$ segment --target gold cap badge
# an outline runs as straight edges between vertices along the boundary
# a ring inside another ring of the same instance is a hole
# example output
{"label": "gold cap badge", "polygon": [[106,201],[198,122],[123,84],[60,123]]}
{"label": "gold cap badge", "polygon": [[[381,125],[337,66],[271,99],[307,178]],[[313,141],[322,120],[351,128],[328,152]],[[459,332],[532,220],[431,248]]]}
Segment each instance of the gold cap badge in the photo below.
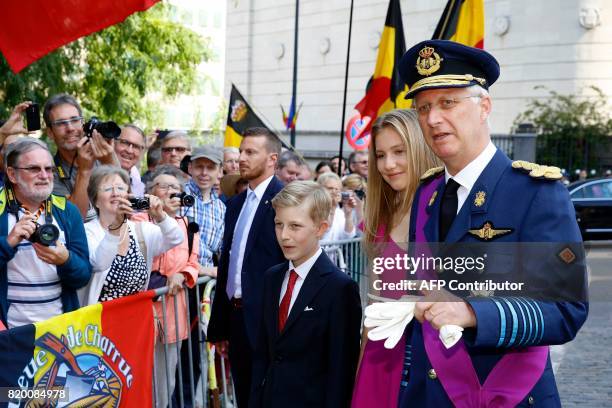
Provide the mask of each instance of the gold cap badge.
{"label": "gold cap badge", "polygon": [[417,58],[416,67],[417,70],[420,75],[428,76],[434,73],[440,69],[440,65],[443,60],[435,51],[433,47],[426,46],[419,51],[419,57]]}

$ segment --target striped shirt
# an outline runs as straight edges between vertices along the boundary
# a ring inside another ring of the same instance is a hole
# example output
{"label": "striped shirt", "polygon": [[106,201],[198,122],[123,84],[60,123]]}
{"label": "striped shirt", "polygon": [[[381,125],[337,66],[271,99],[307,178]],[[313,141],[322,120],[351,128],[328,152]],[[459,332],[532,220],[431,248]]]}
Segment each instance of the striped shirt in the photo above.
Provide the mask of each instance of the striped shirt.
{"label": "striped shirt", "polygon": [[[62,289],[56,266],[46,263],[39,259],[31,243],[27,240],[23,240],[17,245],[15,255],[7,264],[7,277],[8,285],[7,298],[10,305],[7,317],[9,329],[15,327],[43,320],[62,314],[63,310],[61,299]],[[8,231],[12,230],[16,222],[15,215],[8,214]],[[59,241],[65,244],[64,232],[60,229]],[[38,219],[38,224],[44,224],[44,213]],[[20,218],[25,214],[20,209]],[[53,223],[59,228],[54,218]]]}
{"label": "striped shirt", "polygon": [[218,253],[221,246],[224,230],[224,222],[226,207],[214,191],[211,191],[209,200],[205,202],[203,196],[198,186],[193,180],[189,180],[185,187],[185,191],[196,198],[194,206],[187,211],[187,215],[193,219],[199,226],[200,238],[200,244],[199,263],[203,266],[213,266],[213,254]]}

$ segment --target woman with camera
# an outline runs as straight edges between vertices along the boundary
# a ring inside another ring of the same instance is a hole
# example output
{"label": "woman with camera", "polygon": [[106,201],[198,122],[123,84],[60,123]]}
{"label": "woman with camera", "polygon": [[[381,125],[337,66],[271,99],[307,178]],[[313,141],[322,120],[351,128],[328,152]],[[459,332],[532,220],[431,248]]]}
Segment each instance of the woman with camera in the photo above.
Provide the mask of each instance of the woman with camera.
{"label": "woman with camera", "polygon": [[348,192],[348,196],[355,198],[355,204],[352,215],[354,224],[358,226],[363,222],[364,216],[364,204],[367,187],[366,180],[358,174],[352,173],[347,176],[342,180],[343,190],[343,194]]}
{"label": "woman with camera", "polygon": [[[98,214],[97,218],[85,224],[91,265],[93,270],[92,277],[87,287],[80,291],[81,303],[85,305],[114,299],[136,293],[146,289],[148,285],[153,258],[180,244],[183,240],[183,235],[177,222],[166,214],[161,201],[158,197],[149,195],[140,199],[128,199],[129,187],[129,176],[126,171],[118,167],[104,165],[96,168],[92,173],[87,190],[90,199]],[[129,220],[134,213],[134,207],[147,211],[153,222],[134,222]]]}
{"label": "woman with camera", "polygon": [[[168,294],[166,298],[166,309],[164,314],[161,301],[154,302],[154,310],[158,335],[155,347],[156,406],[166,407],[168,402],[167,376],[170,381],[170,396],[174,390],[179,349],[182,341],[188,337],[187,305],[185,292],[182,288],[183,284],[193,288],[199,273],[199,236],[197,224],[189,224],[188,218],[181,214],[181,208],[194,206],[194,196],[184,194],[183,191],[186,180],[183,171],[171,165],[161,165],[156,168],[147,187],[147,192],[161,200],[163,207],[168,216],[177,220],[183,237],[183,243],[153,258],[151,278],[149,288],[168,286]],[[143,213],[134,215],[133,220],[153,221],[150,215]],[[165,353],[166,346],[169,351]]]}
{"label": "woman with camera", "polygon": [[356,199],[348,192],[342,192],[342,183],[340,177],[335,173],[328,172],[323,174],[318,177],[317,182],[325,188],[330,194],[335,205],[330,216],[330,227],[323,237],[321,241],[335,241],[353,238],[356,234],[355,225],[353,221],[352,212],[356,205]]}

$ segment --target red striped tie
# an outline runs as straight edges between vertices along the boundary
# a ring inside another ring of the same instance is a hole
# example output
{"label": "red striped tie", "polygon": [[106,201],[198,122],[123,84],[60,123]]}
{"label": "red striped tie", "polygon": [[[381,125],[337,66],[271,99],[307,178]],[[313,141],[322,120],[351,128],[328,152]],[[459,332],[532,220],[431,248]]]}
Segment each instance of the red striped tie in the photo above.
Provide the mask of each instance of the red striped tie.
{"label": "red striped tie", "polygon": [[293,268],[290,272],[287,288],[279,307],[279,332],[282,332],[286,323],[288,316],[289,309],[293,290],[298,277],[298,275]]}

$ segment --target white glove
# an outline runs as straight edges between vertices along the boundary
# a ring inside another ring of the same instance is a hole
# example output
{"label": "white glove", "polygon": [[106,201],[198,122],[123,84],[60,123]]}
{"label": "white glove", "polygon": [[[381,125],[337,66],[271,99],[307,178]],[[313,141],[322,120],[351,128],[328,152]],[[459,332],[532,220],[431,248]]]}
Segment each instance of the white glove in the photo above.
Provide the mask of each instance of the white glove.
{"label": "white glove", "polygon": [[[401,299],[398,301],[380,302],[371,304],[365,308],[365,315],[364,326],[373,329],[368,332],[368,338],[373,341],[378,341],[386,338],[384,345],[386,349],[393,349],[399,341],[406,327],[414,317],[414,308],[417,301],[405,301]],[[463,328],[455,325],[443,325],[440,331],[439,337],[447,349],[453,347],[459,340],[462,336]]]}

